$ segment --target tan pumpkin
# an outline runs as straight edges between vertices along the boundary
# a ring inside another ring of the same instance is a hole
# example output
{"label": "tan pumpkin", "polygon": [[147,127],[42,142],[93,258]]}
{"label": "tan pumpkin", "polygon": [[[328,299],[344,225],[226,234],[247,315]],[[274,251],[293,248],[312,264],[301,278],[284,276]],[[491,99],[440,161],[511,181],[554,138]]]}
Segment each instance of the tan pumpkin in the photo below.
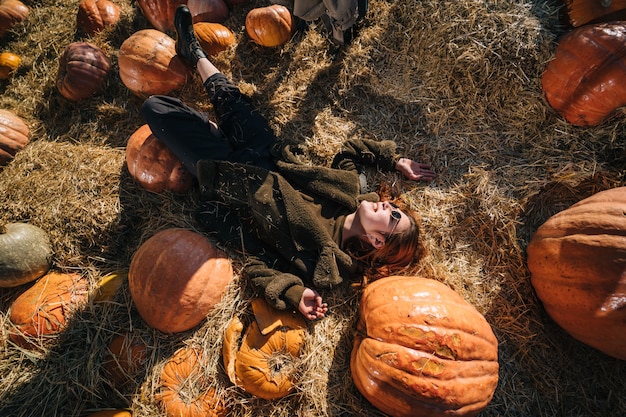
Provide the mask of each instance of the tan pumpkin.
{"label": "tan pumpkin", "polygon": [[55,336],[62,332],[75,312],[85,304],[88,299],[88,283],[86,279],[76,274],[70,274],[54,272],[49,272],[18,297],[11,305],[10,318],[12,325],[9,330],[9,338],[15,343],[26,348],[36,347],[55,339]]}
{"label": "tan pumpkin", "polygon": [[187,4],[195,22],[207,21],[221,23],[225,21],[229,14],[228,8],[223,0],[137,0],[137,3],[142,13],[154,28],[160,31],[165,32],[174,29],[174,17],[176,8],[181,4]]}
{"label": "tan pumpkin", "polygon": [[626,47],[626,21],[583,26],[569,32],[560,39],[552,60],[548,62],[541,79],[543,89],[548,103],[563,117],[574,126],[596,126],[605,120],[618,108],[626,104]]}
{"label": "tan pumpkin", "polygon": [[210,56],[217,55],[218,53],[223,51],[235,43],[235,38],[233,33],[226,27],[219,23],[202,22],[194,24],[194,31],[203,50]]}
{"label": "tan pumpkin", "polygon": [[17,152],[24,148],[24,147],[30,140],[30,129],[23,119],[13,112],[5,109],[0,109],[0,167],[5,165],[14,158]]}
{"label": "tan pumpkin", "polygon": [[294,22],[290,11],[284,6],[276,4],[269,6],[251,9],[246,16],[245,23],[246,32],[252,41],[262,46],[271,47],[275,47],[285,44],[292,36],[294,29]]}
{"label": "tan pumpkin", "polygon": [[0,229],[0,287],[15,287],[35,280],[46,274],[51,266],[54,255],[48,235],[44,230],[31,224],[19,223],[9,223]]}
{"label": "tan pumpkin", "polygon": [[590,23],[594,23],[623,20],[626,20],[626,0],[563,0],[569,21],[573,27],[578,27]]}
{"label": "tan pumpkin", "polygon": [[528,266],[531,273],[531,282],[546,311],[555,322],[576,339],[618,359],[626,360],[626,215],[626,187],[620,187],[597,193],[550,217],[534,234],[527,248]]}
{"label": "tan pumpkin", "polygon": [[135,95],[143,98],[153,94],[167,94],[172,91],[183,87],[187,79],[189,72],[188,68],[182,59],[176,55],[174,39],[156,29],[143,29],[133,34],[123,42],[119,50],[118,61],[120,77],[125,86]]}
{"label": "tan pumpkin", "polygon": [[6,79],[10,78],[17,69],[21,63],[21,57],[18,55],[11,52],[4,52],[0,54],[0,79]]}
{"label": "tan pumpkin", "polygon": [[102,410],[95,413],[89,415],[88,417],[132,417],[132,414],[128,411],[124,410],[112,409],[110,410]]}
{"label": "tan pumpkin", "polygon": [[67,99],[73,101],[80,101],[94,94],[102,92],[107,75],[111,66],[110,58],[96,45],[86,42],[75,42],[68,45],[59,59],[59,66],[56,81],[56,85],[59,92]]}
{"label": "tan pumpkin", "polygon": [[103,368],[111,377],[116,387],[123,387],[133,380],[139,373],[146,362],[147,348],[138,336],[131,333],[126,333],[114,337],[108,347],[108,352],[105,357],[103,364]]}
{"label": "tan pumpkin", "polygon": [[161,373],[160,383],[161,387],[155,397],[165,411],[168,417],[224,417],[228,414],[223,402],[218,397],[215,389],[211,385],[211,381],[206,375],[202,368],[204,360],[201,350],[194,347],[182,347],[172,356],[165,365]]}
{"label": "tan pumpkin", "polygon": [[29,7],[19,0],[0,0],[0,37],[4,36],[8,32],[13,29],[15,25],[19,24],[27,18],[30,11]]}
{"label": "tan pumpkin", "polygon": [[84,35],[93,35],[107,28],[115,26],[118,22],[120,18],[121,10],[120,6],[109,0],[82,0],[79,5],[76,20],[76,26],[80,33]]}
{"label": "tan pumpkin", "polygon": [[171,227],[156,234],[145,241],[132,257],[129,273],[129,285],[132,298],[139,313],[148,325],[165,333],[175,333],[188,330],[198,325],[222,298],[233,277],[232,264],[225,254],[215,246],[203,235],[194,231]]}
{"label": "tan pumpkin", "polygon": [[391,276],[374,281],[365,288],[360,301],[360,314],[350,362],[352,378],[357,388],[376,408],[394,417],[418,417],[475,416],[486,407],[493,397],[498,381],[498,343],[489,324],[477,310],[449,287],[435,280],[411,276]]}
{"label": "tan pumpkin", "polygon": [[252,303],[255,320],[248,327],[242,340],[243,324],[238,317],[233,318],[225,333],[223,348],[223,361],[231,382],[251,394],[264,399],[274,399],[281,398],[290,393],[293,388],[295,363],[300,354],[306,331],[306,321],[299,313],[292,311],[281,311],[273,309],[262,298],[256,298]]}
{"label": "tan pumpkin", "polygon": [[144,189],[157,193],[168,191],[179,194],[184,194],[192,188],[195,179],[174,154],[161,142],[154,136],[148,125],[144,124],[131,135],[126,146],[126,162],[130,174]]}

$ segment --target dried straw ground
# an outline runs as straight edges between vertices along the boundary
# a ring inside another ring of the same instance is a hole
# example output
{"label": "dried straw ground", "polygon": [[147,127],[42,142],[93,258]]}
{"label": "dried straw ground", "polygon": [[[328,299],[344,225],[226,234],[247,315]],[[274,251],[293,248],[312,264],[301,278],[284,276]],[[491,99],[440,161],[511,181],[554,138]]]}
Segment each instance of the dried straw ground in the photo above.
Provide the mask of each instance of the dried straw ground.
{"label": "dried straw ground", "polygon": [[[260,0],[235,8],[225,24],[236,33],[238,44],[215,59],[216,64],[253,98],[280,136],[307,142],[310,162],[326,164],[341,141],[353,137],[396,140],[408,156],[433,164],[439,178],[432,184],[411,184],[393,175],[372,174],[374,180],[386,182],[423,214],[425,240],[430,252],[419,273],[452,286],[487,317],[499,341],[501,381],[483,416],[626,416],[626,364],[578,343],[550,321],[534,295],[525,263],[525,248],[532,234],[549,216],[598,191],[624,185],[626,119],[622,113],[597,128],[574,128],[556,115],[543,99],[539,78],[561,35],[570,29],[560,23],[557,0],[371,0],[371,12],[357,40],[343,53],[333,56],[321,25],[316,22],[282,48],[268,49],[251,44],[242,30],[246,11],[268,3]],[[196,227],[191,216],[198,196],[156,195],[143,190],[129,176],[124,163],[124,147],[129,135],[143,123],[138,111],[142,101],[123,87],[115,65],[103,94],[75,104],[64,99],[55,88],[58,57],[68,43],[81,39],[74,30],[78,0],[25,0],[32,9],[27,21],[1,40],[1,48],[22,54],[24,64],[13,78],[1,84],[0,108],[12,109],[30,123],[33,141],[0,173],[0,222],[28,221],[49,231],[56,252],[54,270],[79,272],[95,283],[107,273],[127,268],[134,251],[148,237],[169,226]],[[9,303],[24,289],[1,290],[0,416],[82,416],[106,407],[129,407],[135,416],[162,416],[154,397],[163,362],[177,348],[186,344],[202,346],[212,359],[205,366],[235,416],[381,416],[352,386],[348,365],[358,292],[350,288],[326,295],[332,309],[328,318],[311,325],[296,392],[280,401],[257,400],[229,385],[220,362],[221,333],[231,315],[247,308],[251,289],[238,278],[220,307],[197,329],[170,337],[148,328],[135,311],[126,285],[112,302],[90,304],[76,315],[55,345],[38,352],[22,351],[7,341]],[[111,338],[129,329],[140,335],[149,347],[148,364],[131,386],[114,389],[100,367]],[[114,0],[123,7],[122,22],[113,30],[90,40],[110,53],[115,63],[120,44],[133,32],[149,26],[132,0]],[[211,112],[197,77],[174,95]]]}

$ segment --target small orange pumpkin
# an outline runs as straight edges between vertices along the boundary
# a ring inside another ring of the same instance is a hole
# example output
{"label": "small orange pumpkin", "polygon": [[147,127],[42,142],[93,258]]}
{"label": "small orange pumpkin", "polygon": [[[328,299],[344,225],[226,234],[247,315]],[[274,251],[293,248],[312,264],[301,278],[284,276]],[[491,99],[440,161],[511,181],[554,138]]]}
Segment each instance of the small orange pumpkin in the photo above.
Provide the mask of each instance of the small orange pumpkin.
{"label": "small orange pumpkin", "polygon": [[14,26],[20,23],[26,19],[30,10],[24,3],[18,0],[0,0],[0,37],[4,36],[8,31],[12,30]]}
{"label": "small orange pumpkin", "polygon": [[565,7],[570,24],[575,27],[590,23],[594,23],[623,20],[626,20],[626,0],[563,0],[565,3]]}
{"label": "small orange pumpkin", "polygon": [[[210,381],[202,370],[203,356],[200,349],[192,347],[182,347],[168,361],[162,370],[160,382],[161,388],[155,397],[165,411],[168,417],[224,417],[228,414],[223,402],[217,397],[215,388],[210,387]],[[190,401],[188,392],[201,392],[200,396],[195,394]]]}
{"label": "small orange pumpkin", "polygon": [[74,42],[67,46],[59,60],[59,67],[56,82],[57,89],[66,99],[74,101],[80,101],[94,94],[102,92],[103,86],[111,65],[111,63],[107,55],[97,46],[87,42]]}
{"label": "small orange pumpkin", "polygon": [[11,52],[4,52],[0,54],[0,79],[6,79],[10,78],[17,69],[21,63],[21,59],[20,56]]}
{"label": "small orange pumpkin", "polygon": [[184,166],[176,156],[160,141],[154,136],[148,125],[144,124],[135,131],[129,139],[126,148],[126,162],[130,175],[144,188],[152,192],[159,193],[167,190],[179,194],[183,194],[190,190],[194,183],[194,177]]}
{"label": "small orange pumpkin", "polygon": [[146,361],[147,347],[137,336],[130,333],[117,335],[108,346],[109,351],[104,360],[103,366],[106,371],[111,377],[116,386],[122,387],[132,381],[139,372]]}
{"label": "small orange pumpkin", "polygon": [[235,43],[235,38],[232,32],[226,27],[219,23],[202,22],[194,24],[194,31],[203,50],[210,56],[216,55],[220,52],[225,50]]}
{"label": "small orange pumpkin", "polygon": [[76,21],[76,25],[80,33],[84,35],[93,35],[106,28],[114,26],[120,19],[121,8],[116,4],[109,0],[82,0],[79,5]]}
{"label": "small orange pumpkin", "polygon": [[249,11],[245,20],[245,26],[247,34],[252,41],[262,46],[271,47],[275,47],[285,44],[292,36],[294,29],[294,22],[290,11],[284,6],[276,4],[264,7],[255,8]]}
{"label": "small orange pumpkin", "polygon": [[17,152],[24,148],[24,146],[30,141],[30,130],[26,123],[16,114],[10,110],[0,109],[0,167],[5,165],[14,158]]}
{"label": "small orange pumpkin", "polygon": [[110,410],[103,410],[89,415],[88,417],[132,417],[132,415],[129,411],[123,410],[112,409]]}
{"label": "small orange pumpkin", "polygon": [[156,29],[143,29],[133,34],[123,42],[119,50],[118,61],[120,77],[125,86],[135,95],[143,98],[153,94],[167,94],[176,89],[183,87],[187,79],[189,70],[183,60],[176,55],[174,39]]}

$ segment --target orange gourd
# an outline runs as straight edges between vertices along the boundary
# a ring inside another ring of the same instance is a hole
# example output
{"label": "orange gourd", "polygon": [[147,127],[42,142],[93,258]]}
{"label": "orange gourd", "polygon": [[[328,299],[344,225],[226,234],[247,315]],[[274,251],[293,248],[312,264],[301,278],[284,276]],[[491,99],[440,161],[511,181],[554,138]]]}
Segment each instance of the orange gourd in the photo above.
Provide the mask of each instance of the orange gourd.
{"label": "orange gourd", "polygon": [[148,325],[165,333],[175,333],[188,330],[199,324],[222,298],[233,277],[232,264],[225,254],[215,246],[203,235],[194,231],[177,228],[170,228],[160,232],[145,241],[132,257],[129,272],[129,286],[132,298],[141,316]]}
{"label": "orange gourd", "polygon": [[13,112],[5,109],[0,109],[0,167],[5,165],[14,158],[17,152],[24,148],[24,147],[30,140],[30,129],[23,119]]}
{"label": "orange gourd", "polygon": [[105,29],[113,26],[118,23],[120,18],[121,8],[116,4],[108,0],[82,0],[79,5],[77,14],[76,25],[80,33],[84,35],[93,35]]}
{"label": "orange gourd", "polygon": [[586,25],[570,31],[560,39],[552,60],[548,62],[541,79],[543,89],[548,102],[562,117],[575,126],[596,126],[605,120],[618,108],[626,104],[626,47],[626,22],[613,22],[591,25]]}
{"label": "orange gourd", "polygon": [[21,63],[21,59],[20,56],[11,52],[4,52],[0,54],[0,79],[6,79],[10,78],[17,69]]}
{"label": "orange gourd", "polygon": [[111,66],[110,58],[96,45],[86,42],[75,42],[68,45],[59,59],[59,66],[56,81],[56,85],[58,90],[66,99],[74,101],[80,101],[94,94],[102,92],[107,75]]}
{"label": "orange gourd", "polygon": [[0,37],[4,36],[8,32],[13,29],[13,27],[26,19],[30,11],[29,7],[19,0],[0,0]]}
{"label": "orange gourd", "polygon": [[190,190],[194,183],[194,177],[168,148],[154,136],[148,125],[144,124],[131,135],[126,146],[126,162],[130,174],[143,188],[156,193],[167,191],[179,194],[183,194]]}
{"label": "orange gourd", "polygon": [[531,273],[531,282],[548,315],[560,326],[576,339],[618,359],[626,360],[626,187],[620,187],[597,193],[552,216],[538,228],[527,247],[528,267]]}
{"label": "orange gourd", "polygon": [[130,333],[117,335],[108,346],[108,352],[103,363],[103,367],[110,376],[117,387],[122,387],[132,381],[139,372],[146,361],[147,347],[137,336]]}
{"label": "orange gourd", "polygon": [[295,311],[281,311],[273,309],[262,298],[256,298],[252,303],[255,319],[248,327],[242,340],[243,324],[238,317],[234,318],[226,330],[223,347],[223,361],[231,382],[258,397],[265,399],[275,399],[285,397],[292,389],[295,368],[294,364],[299,355],[304,342],[304,337],[306,330],[306,321]]}
{"label": "orange gourd", "polygon": [[235,43],[235,38],[232,32],[226,27],[219,23],[201,22],[194,24],[194,31],[202,48],[209,56],[213,56],[226,49]]}
{"label": "orange gourd", "polygon": [[251,9],[246,16],[245,23],[246,32],[252,41],[262,46],[271,47],[275,47],[285,44],[292,36],[294,29],[294,22],[290,11],[284,6],[276,4],[269,6]]}
{"label": "orange gourd", "polygon": [[176,8],[181,4],[187,4],[195,22],[200,22],[205,21],[221,23],[225,21],[229,14],[228,8],[223,0],[137,0],[137,3],[142,13],[155,29],[164,32],[174,29],[174,17]]}
{"label": "orange gourd", "polygon": [[123,410],[112,409],[110,410],[102,410],[98,412],[89,415],[88,417],[132,417],[132,415],[129,411]]}
{"label": "orange gourd", "polygon": [[154,29],[143,29],[133,34],[123,42],[119,50],[118,61],[120,77],[125,86],[135,95],[144,98],[153,94],[167,94],[176,89],[182,88],[187,80],[188,68],[182,59],[176,55],[174,39],[164,33]]}
{"label": "orange gourd", "polygon": [[626,20],[626,0],[563,0],[565,4],[565,10],[567,14],[569,22],[572,26],[577,27],[590,23],[595,23],[622,20]]}
{"label": "orange gourd", "polygon": [[222,401],[217,397],[215,388],[211,386],[211,381],[202,370],[204,359],[200,349],[193,347],[185,347],[178,350],[166,363],[161,373],[160,383],[161,387],[156,397],[165,411],[168,417],[225,417],[228,413]]}
{"label": "orange gourd", "polygon": [[352,378],[357,388],[376,408],[394,417],[420,417],[475,416],[486,407],[493,397],[498,381],[498,343],[489,324],[477,310],[449,287],[435,280],[411,276],[391,276],[374,281],[365,288],[360,301],[360,314],[350,362]]}

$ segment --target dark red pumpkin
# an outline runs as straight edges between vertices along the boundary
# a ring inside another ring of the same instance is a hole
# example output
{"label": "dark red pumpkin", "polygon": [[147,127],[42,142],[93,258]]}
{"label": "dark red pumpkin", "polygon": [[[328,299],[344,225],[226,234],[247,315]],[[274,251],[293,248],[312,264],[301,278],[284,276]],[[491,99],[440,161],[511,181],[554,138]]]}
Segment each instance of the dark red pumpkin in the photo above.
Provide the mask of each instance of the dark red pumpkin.
{"label": "dark red pumpkin", "polygon": [[81,0],[77,14],[77,27],[80,32],[85,35],[92,35],[106,28],[114,26],[118,22],[120,17],[121,9],[118,5],[108,0]]}
{"label": "dark red pumpkin", "polygon": [[229,14],[228,8],[223,0],[137,0],[137,3],[142,13],[151,24],[158,30],[164,32],[174,29],[174,17],[176,8],[181,4],[187,4],[193,17],[193,22],[199,22],[204,21],[220,23],[224,22]]}
{"label": "dark red pumpkin", "polygon": [[59,92],[66,98],[73,101],[79,101],[102,91],[111,65],[111,63],[107,55],[97,46],[87,42],[74,42],[67,46],[59,60],[59,67],[56,80],[56,85]]}
{"label": "dark red pumpkin", "polygon": [[29,7],[19,0],[0,0],[0,37],[4,36],[8,31],[12,30],[14,26],[20,23],[26,19],[30,11]]}
{"label": "dark red pumpkin", "polygon": [[23,120],[12,111],[4,109],[0,109],[0,167],[6,165],[9,161],[13,159],[17,152],[22,149],[30,141],[30,132],[29,128]]}
{"label": "dark red pumpkin", "polygon": [[626,0],[563,0],[565,3],[565,8],[570,24],[575,27],[590,23],[595,23],[622,20],[626,20]]}

